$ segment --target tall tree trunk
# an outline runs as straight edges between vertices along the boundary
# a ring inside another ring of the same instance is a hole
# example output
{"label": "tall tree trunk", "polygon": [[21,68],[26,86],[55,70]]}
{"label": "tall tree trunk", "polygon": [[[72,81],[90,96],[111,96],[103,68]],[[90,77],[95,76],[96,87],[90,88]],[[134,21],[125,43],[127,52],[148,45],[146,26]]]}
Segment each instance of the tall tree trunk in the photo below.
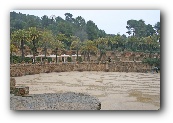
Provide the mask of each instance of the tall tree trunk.
{"label": "tall tree trunk", "polygon": [[88,49],[87,56],[87,61],[89,61],[89,51]]}
{"label": "tall tree trunk", "polygon": [[56,64],[57,62],[57,53],[58,49],[56,49]]}
{"label": "tall tree trunk", "polygon": [[100,48],[100,54],[99,61],[101,61],[102,53]]}
{"label": "tall tree trunk", "polygon": [[47,49],[46,45],[44,48],[45,58],[46,60]]}
{"label": "tall tree trunk", "polygon": [[10,61],[11,59],[10,63],[13,64],[13,59],[12,50],[10,53]]}
{"label": "tall tree trunk", "polygon": [[78,61],[78,47],[77,50],[77,57],[76,61]]}
{"label": "tall tree trunk", "polygon": [[85,62],[86,53],[84,50],[84,60]]}
{"label": "tall tree trunk", "polygon": [[100,58],[100,62],[103,55],[103,53],[101,53]]}
{"label": "tall tree trunk", "polygon": [[88,50],[88,56],[87,61],[90,61],[90,50]]}
{"label": "tall tree trunk", "polygon": [[36,51],[35,41],[33,39],[33,58],[34,62],[33,62],[35,65],[35,52],[36,54],[35,49]]}
{"label": "tall tree trunk", "polygon": [[24,41],[22,39],[21,43],[21,47],[22,57],[21,61],[25,60],[24,59]]}

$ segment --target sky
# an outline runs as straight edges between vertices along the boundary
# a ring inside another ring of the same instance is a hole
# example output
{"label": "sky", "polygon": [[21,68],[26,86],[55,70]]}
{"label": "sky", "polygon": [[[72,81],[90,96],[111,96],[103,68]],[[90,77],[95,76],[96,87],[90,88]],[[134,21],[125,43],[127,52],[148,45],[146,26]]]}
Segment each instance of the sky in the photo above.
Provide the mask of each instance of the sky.
{"label": "sky", "polygon": [[75,18],[78,16],[81,16],[87,21],[91,20],[97,25],[99,29],[103,30],[108,34],[116,34],[118,33],[122,35],[122,34],[126,34],[127,30],[126,28],[127,24],[127,21],[132,19],[135,20],[140,20],[140,19],[144,20],[146,24],[149,24],[154,25],[158,22],[160,22],[160,10],[10,10],[12,11],[19,12],[23,14],[35,15],[36,16],[41,17],[45,15],[46,15],[49,17],[53,15],[63,17],[61,18],[65,19],[65,13],[70,13],[74,16],[72,17]]}

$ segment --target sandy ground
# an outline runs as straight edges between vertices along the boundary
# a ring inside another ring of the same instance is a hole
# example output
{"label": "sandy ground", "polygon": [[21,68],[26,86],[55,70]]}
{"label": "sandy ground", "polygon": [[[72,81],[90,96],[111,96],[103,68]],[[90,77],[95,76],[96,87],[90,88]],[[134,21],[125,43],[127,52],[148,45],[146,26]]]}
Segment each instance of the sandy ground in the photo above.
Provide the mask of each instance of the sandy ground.
{"label": "sandy ground", "polygon": [[158,110],[160,107],[160,73],[136,73],[130,72],[132,73],[118,72],[90,72],[84,71],[86,72],[73,72],[43,73],[34,75],[30,75],[19,77],[15,77],[17,86],[22,85],[29,86],[29,93],[32,94],[52,93],[67,92],[73,92],[86,93],[96,97],[101,101],[101,110]]}

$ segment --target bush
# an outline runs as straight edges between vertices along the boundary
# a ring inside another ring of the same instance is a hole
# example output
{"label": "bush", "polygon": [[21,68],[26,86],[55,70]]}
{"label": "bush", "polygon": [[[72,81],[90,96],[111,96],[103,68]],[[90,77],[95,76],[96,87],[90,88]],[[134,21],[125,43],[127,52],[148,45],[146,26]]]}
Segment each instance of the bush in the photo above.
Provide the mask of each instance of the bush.
{"label": "bush", "polygon": [[159,68],[160,68],[160,57],[159,59],[155,58],[147,58],[145,59],[141,62],[149,64],[151,66],[155,65],[156,66]]}
{"label": "bush", "polygon": [[52,62],[52,58],[49,57],[48,59],[47,57],[48,63]]}
{"label": "bush", "polygon": [[118,51],[122,51],[122,48],[120,47],[117,48]]}
{"label": "bush", "polygon": [[79,62],[82,62],[82,57],[79,56],[78,59]]}
{"label": "bush", "polygon": [[[22,63],[22,57],[20,56],[10,56],[10,63],[13,63],[11,62],[16,63]],[[25,57],[23,61],[26,62],[32,62],[32,58]],[[13,60],[13,61],[12,62],[12,60]]]}
{"label": "bush", "polygon": [[67,57],[67,61],[70,62],[72,62],[72,58],[71,57]]}

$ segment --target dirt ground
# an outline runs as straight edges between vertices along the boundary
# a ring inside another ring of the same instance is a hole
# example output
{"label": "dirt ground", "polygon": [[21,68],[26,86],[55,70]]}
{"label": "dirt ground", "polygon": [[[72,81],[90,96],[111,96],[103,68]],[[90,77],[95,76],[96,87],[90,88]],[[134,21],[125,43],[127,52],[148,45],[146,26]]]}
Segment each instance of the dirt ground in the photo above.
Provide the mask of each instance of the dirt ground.
{"label": "dirt ground", "polygon": [[24,86],[29,86],[29,93],[32,94],[54,93],[65,92],[69,92],[86,93],[96,97],[101,101],[101,110],[158,110],[160,107],[160,73],[136,73],[132,72],[128,73],[122,72],[96,72],[92,71],[92,72],[85,71],[83,72],[62,72],[44,73],[19,77],[15,77],[17,86],[26,85]]}

